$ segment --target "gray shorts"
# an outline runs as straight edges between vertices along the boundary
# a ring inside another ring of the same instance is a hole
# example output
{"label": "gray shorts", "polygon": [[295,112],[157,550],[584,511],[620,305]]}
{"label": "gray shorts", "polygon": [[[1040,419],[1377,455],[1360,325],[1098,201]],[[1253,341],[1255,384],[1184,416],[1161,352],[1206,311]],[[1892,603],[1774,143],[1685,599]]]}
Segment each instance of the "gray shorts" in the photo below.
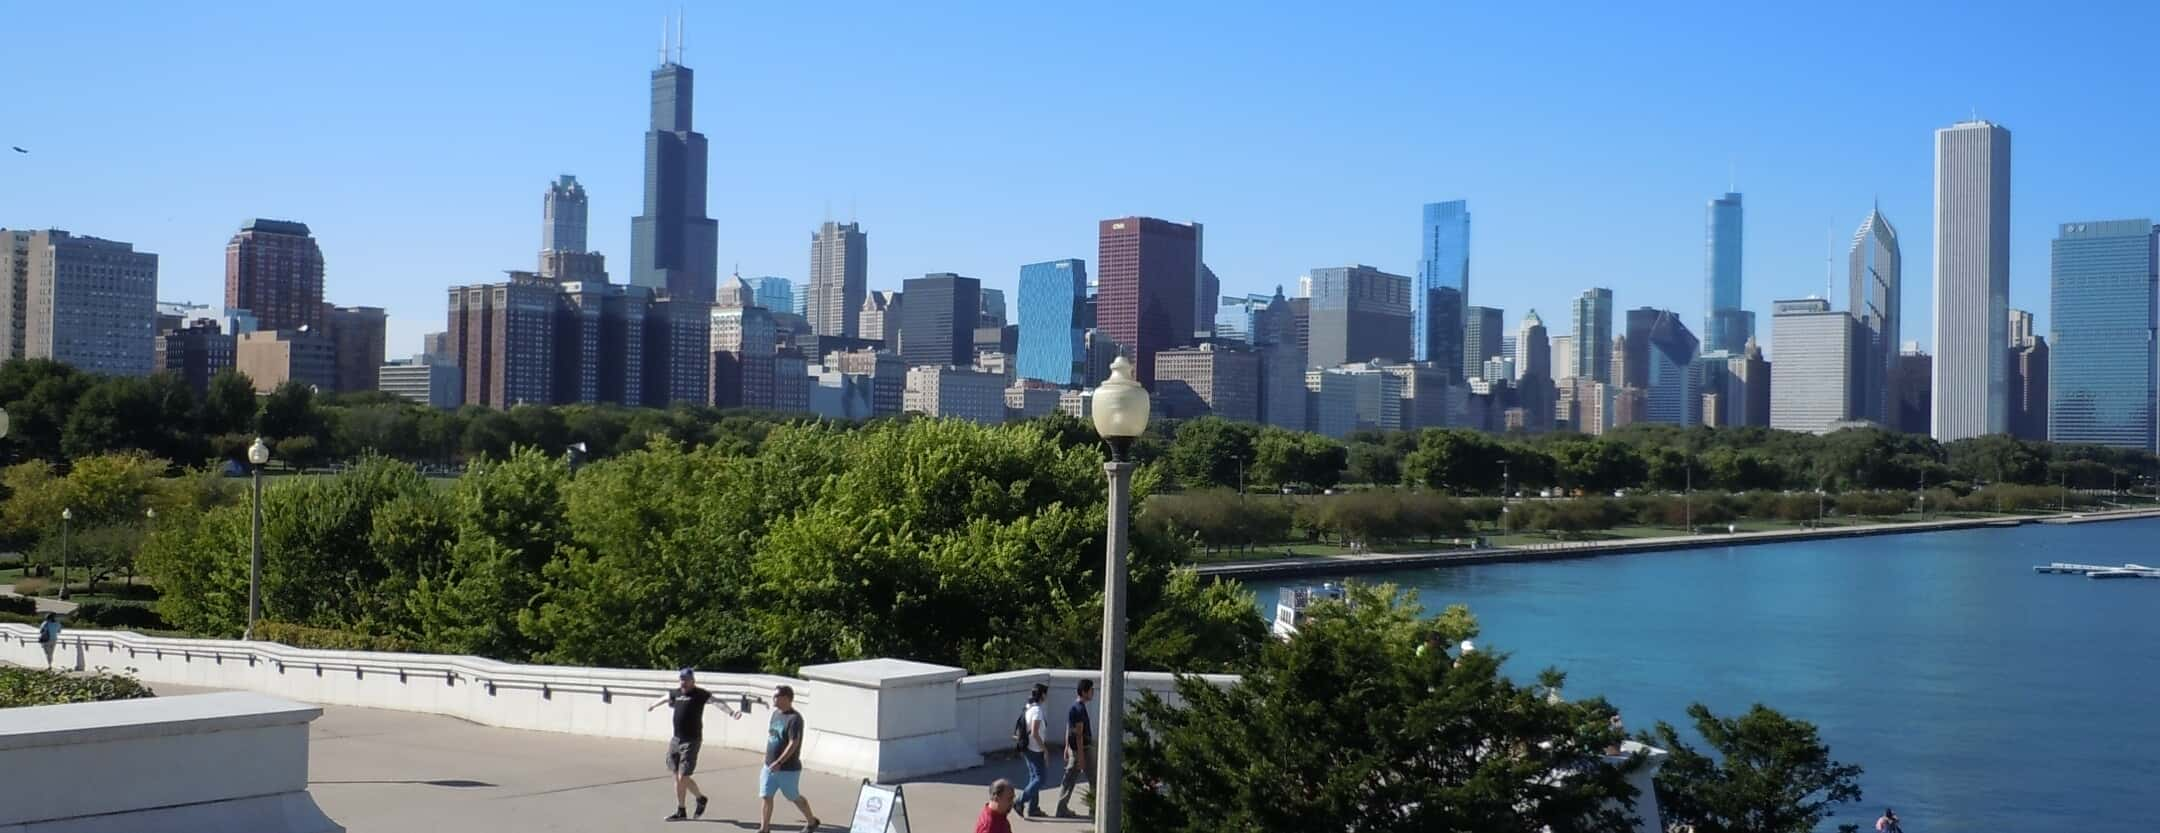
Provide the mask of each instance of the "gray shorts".
{"label": "gray shorts", "polygon": [[670,738],[666,760],[668,771],[676,775],[689,776],[695,773],[702,740],[686,740],[679,738]]}

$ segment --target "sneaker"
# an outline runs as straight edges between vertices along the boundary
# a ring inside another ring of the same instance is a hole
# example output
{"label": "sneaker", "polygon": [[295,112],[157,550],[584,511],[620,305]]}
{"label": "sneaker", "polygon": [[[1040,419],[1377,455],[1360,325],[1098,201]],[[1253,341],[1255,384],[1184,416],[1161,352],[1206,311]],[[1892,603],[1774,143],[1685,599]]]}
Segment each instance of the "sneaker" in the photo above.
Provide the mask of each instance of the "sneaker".
{"label": "sneaker", "polygon": [[802,830],[807,831],[816,831],[821,825],[821,820],[815,817],[807,819]]}
{"label": "sneaker", "polygon": [[1047,818],[1048,816],[1038,807],[1029,808],[1025,814],[1027,818]]}
{"label": "sneaker", "polygon": [[666,821],[679,821],[686,820],[688,817],[685,811],[682,807],[678,807],[673,813],[664,819]]}
{"label": "sneaker", "polygon": [[1066,819],[1074,819],[1081,818],[1080,814],[1075,813],[1069,809],[1064,807],[1059,807],[1055,814],[1055,818]]}
{"label": "sneaker", "polygon": [[700,796],[696,799],[693,816],[695,818],[702,818],[708,806],[709,798],[705,796]]}

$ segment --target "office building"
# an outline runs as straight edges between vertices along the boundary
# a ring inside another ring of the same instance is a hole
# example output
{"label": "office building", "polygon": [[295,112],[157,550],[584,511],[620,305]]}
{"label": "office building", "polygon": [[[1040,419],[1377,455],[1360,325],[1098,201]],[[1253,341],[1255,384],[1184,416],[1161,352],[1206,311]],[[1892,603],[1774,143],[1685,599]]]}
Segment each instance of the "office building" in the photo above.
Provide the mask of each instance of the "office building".
{"label": "office building", "polygon": [[1906,433],[1927,434],[1931,430],[1933,363],[1932,355],[1919,351],[1918,342],[1907,341],[1900,353],[1898,362],[1892,372],[1891,387],[1897,393],[1896,430]]}
{"label": "office building", "polygon": [[811,364],[806,367],[808,382],[808,410],[821,417],[840,420],[863,421],[877,416],[873,410],[873,384],[869,377],[841,372],[831,366]]}
{"label": "office building", "polygon": [[1548,337],[1549,349],[1548,355],[1552,364],[1552,371],[1556,380],[1573,378],[1574,337],[1570,334],[1553,334]]}
{"label": "office building", "polygon": [[1574,301],[1572,312],[1573,343],[1575,350],[1572,376],[1610,383],[1615,381],[1611,374],[1611,346],[1613,338],[1613,294],[1610,289],[1594,288],[1585,291]]}
{"label": "office building", "polygon": [[79,235],[60,230],[0,231],[0,275],[10,283],[3,295],[10,308],[0,320],[8,326],[9,357],[52,359],[91,374],[143,376],[153,372],[157,316],[158,255],[134,250],[132,244]]}
{"label": "office building", "polygon": [[1514,360],[1511,356],[1495,355],[1486,360],[1475,380],[1488,382],[1496,386],[1512,387],[1515,376]]}
{"label": "office building", "polygon": [[2148,219],[2063,223],[2051,247],[2051,338],[2037,356],[2028,351],[2019,357],[2040,361],[2050,402],[2046,436],[2054,442],[2095,444],[2134,449],[2155,450],[2156,372],[2160,372],[2160,356],[2155,353],[2160,319],[2160,234]]}
{"label": "office building", "polygon": [[1609,417],[1606,424],[1608,430],[1648,421],[1649,391],[1639,388],[1607,386],[1606,390],[1610,394]]}
{"label": "office building", "polygon": [[2009,131],[1986,121],[1968,121],[1935,132],[1934,324],[1932,436],[1942,442],[2007,431],[2008,383],[2006,336],[2010,243],[2011,139]]}
{"label": "office building", "polygon": [[2014,309],[2008,311],[2008,347],[2015,348],[2030,345],[2036,336],[2034,328],[2034,316],[2030,311]]}
{"label": "office building", "polygon": [[1427,203],[1422,207],[1420,256],[1413,296],[1416,300],[1414,342],[1417,361],[1430,361],[1451,369],[1464,366],[1459,356],[1464,310],[1469,302],[1469,249],[1471,216],[1465,200]]}
{"label": "office building", "polygon": [[455,364],[456,358],[455,344],[447,331],[427,333],[423,337],[423,348],[419,357],[421,361],[429,363],[438,363]]}
{"label": "office building", "polygon": [[1866,336],[1866,353],[1856,367],[1856,384],[1861,396],[1860,417],[1889,426],[1899,394],[1889,385],[1897,361],[1902,317],[1901,253],[1896,232],[1878,208],[1872,211],[1856,232],[1849,254],[1850,299],[1848,309]]}
{"label": "office building", "polygon": [[418,404],[441,409],[454,409],[460,406],[462,390],[459,368],[450,364],[421,362],[414,360],[399,360],[382,365],[378,372],[380,390]]}
{"label": "office building", "polygon": [[2050,384],[2050,350],[2046,338],[2035,336],[2026,344],[2010,348],[2010,434],[2018,439],[2040,441],[2049,440]]}
{"label": "office building", "polygon": [[901,356],[909,366],[972,366],[974,354],[974,326],[979,314],[979,280],[950,273],[935,273],[904,281],[903,294],[906,299],[901,315]]}
{"label": "office building", "polygon": [[1485,378],[1492,379],[1485,369],[1489,360],[1502,355],[1503,327],[1503,311],[1496,308],[1470,305],[1465,312],[1466,323],[1463,341],[1464,348],[1462,378],[1467,379]]}
{"label": "office building", "polygon": [[1646,306],[1628,310],[1624,314],[1624,341],[1615,354],[1612,376],[1623,386],[1648,389],[1648,352],[1650,333],[1660,320],[1672,314],[1666,310]]}
{"label": "office building", "polygon": [[541,277],[561,281],[606,281],[604,261],[599,253],[589,251],[587,244],[588,230],[588,204],[586,192],[574,176],[562,175],[557,178],[543,195],[543,222],[539,272]]}
{"label": "office building", "polygon": [[1077,258],[1023,265],[1018,278],[1018,344],[1015,356],[1016,374],[1022,378],[1042,380],[1060,385],[1081,385],[1085,371],[1084,318],[1087,281],[1085,262]]}
{"label": "office building", "polygon": [[[1001,375],[956,367],[924,365],[910,367],[907,372],[903,411],[932,417],[961,419],[982,424],[998,424],[1004,420],[1006,379]],[[972,302],[967,310],[971,313],[976,309]]]}
{"label": "office building", "polygon": [[386,357],[386,313],[382,308],[362,306],[340,307],[325,305],[325,333],[332,340],[335,362],[334,387],[330,388],[341,392],[376,390],[378,385],[378,372]]}
{"label": "office building", "polygon": [[1003,354],[1009,358],[1015,355],[1018,350],[1020,327],[1016,325],[975,327],[971,333],[971,348],[975,353],[992,352]]}
{"label": "office building", "polygon": [[249,221],[227,244],[225,306],[248,310],[256,317],[259,329],[319,330],[323,326],[324,260],[318,244],[305,223],[260,219]]}
{"label": "office building", "polygon": [[807,322],[810,320],[808,311],[810,294],[808,282],[793,282],[793,305],[791,310],[792,314],[803,319]]}
{"label": "office building", "polygon": [[980,310],[976,328],[993,328],[1006,326],[1008,322],[1006,299],[1002,289],[984,288],[979,291]]}
{"label": "office building", "polygon": [[1254,348],[1259,357],[1259,421],[1267,425],[1300,431],[1305,430],[1308,419],[1305,380],[1307,365],[1303,352],[1294,345],[1286,343],[1267,343]]}
{"label": "office building", "polygon": [[1357,429],[1358,382],[1355,378],[1340,369],[1311,368],[1305,372],[1308,422],[1304,430],[1339,440]]}
{"label": "office building", "polygon": [[716,289],[713,306],[725,308],[748,307],[758,306],[754,287],[738,275],[721,278]]}
{"label": "office building", "polygon": [[1212,415],[1243,422],[1259,422],[1261,418],[1262,361],[1259,352],[1250,347],[1218,342],[1164,351],[1157,356],[1157,384],[1154,393],[1162,404],[1164,418],[1181,419]]}
{"label": "office building", "polygon": [[662,64],[651,73],[650,127],[645,135],[643,212],[632,220],[632,263],[629,284],[645,287],[655,295],[693,304],[712,302],[718,281],[717,224],[707,216],[707,138],[693,129],[694,72],[663,50]]}
{"label": "office building", "polygon": [[1612,394],[1607,385],[1589,379],[1571,377],[1560,382],[1556,391],[1555,414],[1556,427],[1594,436],[1603,434],[1610,426]]}
{"label": "office building", "polygon": [[1040,418],[1059,411],[1062,397],[1066,390],[1062,387],[1035,380],[1022,380],[1005,390],[1006,421]]}
{"label": "office building", "polygon": [[1780,356],[1773,370],[1770,422],[1771,428],[1820,434],[1832,431],[1859,418],[1863,403],[1857,392],[1855,366],[1862,360],[1866,335],[1849,313],[1831,310],[1828,300],[1809,298],[1774,302],[1773,330]]}
{"label": "office building", "polygon": [[1363,265],[1314,269],[1310,275],[1312,282],[1307,359],[1314,366],[1333,366],[1379,359],[1401,361],[1411,356],[1411,323],[1410,279]]}
{"label": "office building", "polygon": [[1766,361],[1756,340],[1752,338],[1746,343],[1742,354],[1729,357],[1725,377],[1728,387],[1721,393],[1729,400],[1725,406],[1726,425],[1740,427],[1766,427],[1770,425],[1773,373],[1770,363]]}
{"label": "office building", "polygon": [[1433,362],[1407,362],[1385,363],[1374,362],[1371,366],[1396,377],[1400,386],[1400,427],[1405,430],[1451,426],[1454,410],[1460,409],[1459,397],[1452,394],[1467,392],[1467,387],[1450,385],[1452,371]]}
{"label": "office building", "polygon": [[233,368],[235,361],[235,336],[222,331],[218,321],[207,318],[201,318],[159,333],[153,343],[153,370],[172,373],[186,383],[199,399],[206,393],[209,381],[219,372]]}
{"label": "office building", "polygon": [[[856,223],[840,223],[826,220],[813,235],[808,300],[805,315],[814,331],[820,334],[860,337],[860,313],[867,293],[867,236]],[[967,323],[971,328],[976,311],[970,308]],[[888,313],[886,324],[890,328],[892,316]]]}
{"label": "office building", "polygon": [[867,293],[857,319],[857,337],[862,340],[880,343],[886,349],[899,352],[900,317],[902,310],[902,294],[898,291],[872,291]]}
{"label": "office building", "polygon": [[1355,384],[1354,408],[1355,412],[1355,431],[1399,431],[1407,427],[1405,382],[1402,376],[1388,370],[1388,364],[1377,360],[1341,366],[1338,370],[1350,376]]}
{"label": "office building", "polygon": [[336,346],[331,338],[319,332],[288,330],[262,330],[238,335],[235,350],[235,369],[252,380],[257,394],[268,394],[290,381],[312,387],[319,393],[329,393],[335,390],[338,372]]}
{"label": "office building", "polygon": [[1708,202],[1706,213],[1705,292],[1703,342],[1707,351],[1738,352],[1752,335],[1752,314],[1745,311],[1743,303],[1743,215],[1742,194],[1726,193]]}
{"label": "office building", "polygon": [[748,279],[754,290],[755,304],[770,311],[784,313],[793,312],[795,304],[793,283],[783,278],[770,276],[762,276]]}
{"label": "office building", "polygon": [[1521,320],[1515,337],[1514,366],[1519,406],[1524,410],[1527,430],[1542,431],[1553,429],[1557,393],[1553,378],[1549,335],[1536,311],[1532,309]]}
{"label": "office building", "polygon": [[1676,313],[1664,312],[1651,328],[1645,340],[1646,389],[1648,396],[1646,421],[1671,425],[1692,426],[1700,423],[1700,379],[1694,368],[1701,343]]}
{"label": "office building", "polygon": [[552,400],[556,404],[587,403],[642,404],[645,319],[651,307],[652,292],[644,287],[595,281],[571,281],[556,283],[556,322],[550,341],[554,344]]}
{"label": "office building", "polygon": [[1202,279],[1203,230],[1200,224],[1179,224],[1153,218],[1133,216],[1099,221],[1097,326],[1126,351],[1134,363],[1136,379],[1153,390],[1155,355],[1160,352],[1194,343],[1195,303]]}
{"label": "office building", "polygon": [[448,332],[463,374],[463,403],[503,409],[522,403],[547,404],[553,400],[553,349],[556,318],[555,285],[530,272],[512,271],[505,282],[451,287],[448,294],[449,304]]}
{"label": "office building", "polygon": [[840,372],[869,379],[872,387],[872,415],[877,416],[890,416],[900,414],[903,410],[908,367],[895,353],[881,350],[856,350],[829,354],[827,363]]}
{"label": "office building", "polygon": [[657,297],[648,307],[643,337],[643,366],[641,373],[643,404],[649,407],[665,407],[678,403],[702,404],[709,401],[712,358],[710,350],[710,303]]}

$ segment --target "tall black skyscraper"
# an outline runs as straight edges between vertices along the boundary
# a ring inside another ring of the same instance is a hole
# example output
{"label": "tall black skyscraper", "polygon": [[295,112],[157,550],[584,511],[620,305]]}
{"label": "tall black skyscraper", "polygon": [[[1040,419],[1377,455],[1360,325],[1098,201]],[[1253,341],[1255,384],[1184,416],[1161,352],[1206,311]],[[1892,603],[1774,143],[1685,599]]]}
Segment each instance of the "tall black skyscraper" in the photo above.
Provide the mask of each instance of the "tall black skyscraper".
{"label": "tall black skyscraper", "polygon": [[670,297],[700,303],[713,302],[717,280],[717,231],[715,221],[706,217],[707,143],[705,136],[692,130],[693,70],[681,65],[679,42],[672,50],[663,44],[661,65],[652,72],[651,124],[645,140],[644,213],[633,219],[631,284],[666,292]]}

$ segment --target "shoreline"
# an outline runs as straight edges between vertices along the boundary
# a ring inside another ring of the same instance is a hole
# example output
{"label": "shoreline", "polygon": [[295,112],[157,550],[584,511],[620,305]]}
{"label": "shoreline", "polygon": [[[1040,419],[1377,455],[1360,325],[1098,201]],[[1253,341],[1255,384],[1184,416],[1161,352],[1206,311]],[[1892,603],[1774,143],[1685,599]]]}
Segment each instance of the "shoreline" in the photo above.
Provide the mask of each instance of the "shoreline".
{"label": "shoreline", "polygon": [[1196,573],[1205,578],[1266,579],[1345,575],[1411,569],[1489,564],[1571,560],[1638,553],[1929,532],[2036,524],[2071,524],[2160,518],[2160,507],[2018,516],[2008,516],[1723,534],[1679,535],[1662,537],[1544,544],[1525,546],[1427,552],[1352,554],[1213,563],[1193,566]]}

